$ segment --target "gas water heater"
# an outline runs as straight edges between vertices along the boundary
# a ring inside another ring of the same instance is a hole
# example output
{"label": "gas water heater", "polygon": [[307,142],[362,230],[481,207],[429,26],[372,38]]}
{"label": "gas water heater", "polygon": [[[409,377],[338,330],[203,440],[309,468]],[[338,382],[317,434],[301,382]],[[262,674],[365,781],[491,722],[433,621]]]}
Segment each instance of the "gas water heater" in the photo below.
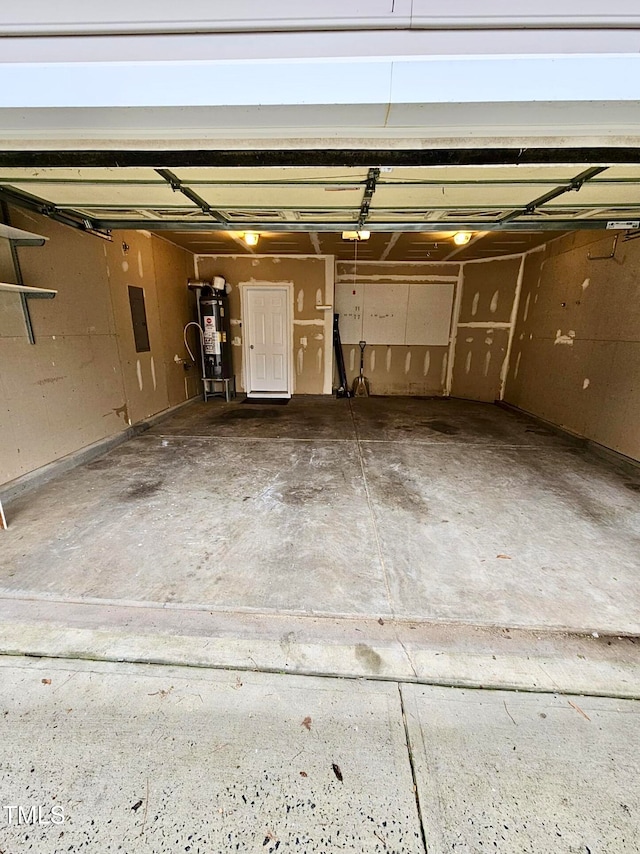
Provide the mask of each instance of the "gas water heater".
{"label": "gas water heater", "polygon": [[203,378],[212,379],[226,379],[232,376],[231,342],[228,303],[224,279],[221,279],[221,287],[215,287],[216,282],[221,277],[215,277],[212,283],[202,288],[199,297],[199,312],[202,331]]}
{"label": "gas water heater", "polygon": [[193,326],[199,327],[199,340],[201,351],[202,379],[204,387],[204,399],[214,395],[214,383],[219,382],[224,383],[225,395],[229,400],[230,386],[235,392],[235,386],[232,360],[229,306],[225,278],[215,276],[212,281],[189,280],[188,287],[197,294],[198,323],[189,323],[185,328],[185,344],[189,353],[193,357],[186,338],[188,327]]}

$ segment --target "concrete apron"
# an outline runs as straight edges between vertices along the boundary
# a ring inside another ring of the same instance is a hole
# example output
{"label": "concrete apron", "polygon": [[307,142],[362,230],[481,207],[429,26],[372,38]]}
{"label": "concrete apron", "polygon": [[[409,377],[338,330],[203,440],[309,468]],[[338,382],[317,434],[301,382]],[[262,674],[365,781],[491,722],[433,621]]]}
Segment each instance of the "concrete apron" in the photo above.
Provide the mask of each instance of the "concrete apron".
{"label": "concrete apron", "polygon": [[360,854],[411,854],[494,851],[500,854],[637,854],[637,817],[640,811],[638,744],[640,704],[628,700],[479,691],[362,680],[351,681],[204,669],[3,657],[0,661],[2,797],[0,813],[0,851],[11,852],[114,851],[159,854],[243,851],[271,854],[351,851]]}
{"label": "concrete apron", "polygon": [[640,640],[633,636],[572,633],[391,620],[309,617],[191,609],[170,605],[160,608],[16,599],[1,599],[0,604],[0,655],[13,655],[186,666],[418,683],[430,685],[574,694],[640,699],[640,668],[637,651]]}

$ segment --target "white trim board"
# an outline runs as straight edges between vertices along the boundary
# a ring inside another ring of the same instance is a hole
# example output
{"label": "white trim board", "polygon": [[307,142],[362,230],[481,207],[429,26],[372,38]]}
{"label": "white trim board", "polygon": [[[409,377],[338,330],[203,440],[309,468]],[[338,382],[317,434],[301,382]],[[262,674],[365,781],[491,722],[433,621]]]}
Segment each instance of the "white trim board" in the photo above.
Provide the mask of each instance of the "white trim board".
{"label": "white trim board", "polygon": [[325,256],[325,304],[331,308],[324,310],[324,363],[323,394],[332,395],[333,385],[334,359],[333,336],[333,317],[335,309],[335,256]]}
{"label": "white trim board", "polygon": [[285,398],[291,399],[292,394],[288,392],[251,392],[246,394],[247,398],[260,400],[262,399],[267,400],[272,399],[279,400]]}

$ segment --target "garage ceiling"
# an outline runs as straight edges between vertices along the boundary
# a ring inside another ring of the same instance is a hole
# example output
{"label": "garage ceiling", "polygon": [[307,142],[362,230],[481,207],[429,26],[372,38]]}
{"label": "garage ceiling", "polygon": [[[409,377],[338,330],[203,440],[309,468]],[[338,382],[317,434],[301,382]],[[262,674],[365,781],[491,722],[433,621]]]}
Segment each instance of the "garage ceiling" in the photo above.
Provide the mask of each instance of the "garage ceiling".
{"label": "garage ceiling", "polygon": [[[370,241],[359,243],[358,254],[361,259],[415,260],[474,257],[522,252],[552,237],[545,232],[604,227],[611,221],[635,223],[640,217],[640,166],[575,164],[557,165],[346,167],[183,167],[169,169],[145,167],[0,168],[0,198],[85,229],[106,232],[120,227],[161,231],[169,239],[197,253],[249,251],[238,238],[244,230],[261,232],[259,252],[335,254],[339,258],[353,258],[354,248],[339,237],[343,229],[365,228],[373,232]],[[452,233],[462,229],[475,233],[471,244],[459,250],[451,244]]]}

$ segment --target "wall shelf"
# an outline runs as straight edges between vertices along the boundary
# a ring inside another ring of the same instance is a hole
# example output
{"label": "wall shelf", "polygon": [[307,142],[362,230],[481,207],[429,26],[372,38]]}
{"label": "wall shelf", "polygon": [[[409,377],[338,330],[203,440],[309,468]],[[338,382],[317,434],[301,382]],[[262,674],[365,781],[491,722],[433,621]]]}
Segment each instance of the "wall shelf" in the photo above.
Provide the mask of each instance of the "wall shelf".
{"label": "wall shelf", "polygon": [[[10,226],[4,222],[0,222],[0,238],[7,241],[11,249],[11,255],[13,267],[17,283],[0,283],[0,292],[14,293],[20,298],[29,344],[35,344],[35,337],[29,307],[28,300],[34,298],[41,298],[52,299],[57,295],[57,290],[31,287],[23,284],[16,248],[20,246],[29,246],[42,247],[50,238]],[[2,204],[2,214],[4,219],[8,218],[6,206]]]}
{"label": "wall shelf", "polygon": [[19,229],[0,222],[0,238],[4,238],[12,241],[15,245],[22,246],[43,246],[49,238]]}
{"label": "wall shelf", "polygon": [[28,298],[45,298],[49,299],[53,298],[58,294],[57,290],[40,288],[8,283],[0,282],[0,292],[6,292],[25,295]]}

